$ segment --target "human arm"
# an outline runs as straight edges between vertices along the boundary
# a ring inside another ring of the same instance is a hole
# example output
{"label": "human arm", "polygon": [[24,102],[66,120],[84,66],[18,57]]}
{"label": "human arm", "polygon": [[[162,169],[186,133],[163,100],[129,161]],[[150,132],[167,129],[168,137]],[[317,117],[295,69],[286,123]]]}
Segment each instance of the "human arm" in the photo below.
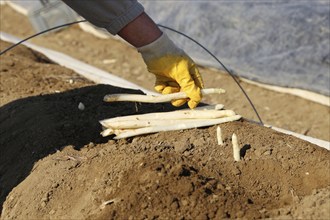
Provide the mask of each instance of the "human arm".
{"label": "human arm", "polygon": [[201,76],[195,64],[189,56],[184,51],[179,48],[168,38],[166,34],[162,32],[154,22],[144,11],[142,6],[135,0],[127,1],[114,0],[110,1],[98,0],[79,2],[79,0],[62,0],[65,2],[94,25],[105,28],[113,35],[117,34],[126,41],[138,49],[142,56],[147,66],[148,70],[156,76],[155,90],[163,94],[167,94],[182,91],[186,93],[189,98],[188,100],[175,100],[171,102],[175,106],[179,106],[183,104],[187,101],[190,108],[195,108],[201,100],[202,96],[200,89],[204,87]]}
{"label": "human arm", "polygon": [[[180,49],[168,38],[166,34],[161,32],[157,25],[153,21],[146,13],[143,13],[118,32],[118,35],[138,49],[142,56],[146,64],[149,71],[150,72],[156,75],[155,90],[164,94],[168,94],[176,92],[184,91],[189,98],[188,104],[190,108],[195,108],[201,100],[202,96],[200,89],[204,87],[203,84],[202,78],[195,64],[189,56],[184,51]],[[182,106],[187,100],[182,99],[180,100],[173,100],[172,103],[175,106]]]}

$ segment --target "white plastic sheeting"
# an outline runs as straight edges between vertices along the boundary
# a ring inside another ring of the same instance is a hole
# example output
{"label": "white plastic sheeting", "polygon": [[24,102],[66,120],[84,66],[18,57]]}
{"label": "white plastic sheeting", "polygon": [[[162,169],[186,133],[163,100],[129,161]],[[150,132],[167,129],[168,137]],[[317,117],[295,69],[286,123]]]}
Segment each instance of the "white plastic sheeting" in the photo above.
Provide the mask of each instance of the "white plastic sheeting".
{"label": "white plastic sheeting", "polygon": [[272,129],[277,131],[283,133],[294,136],[298,138],[302,139],[319,146],[324,148],[328,150],[330,150],[330,142],[329,142],[322,140],[314,138],[300,134],[294,132],[279,128],[271,126],[270,126]]}
{"label": "white plastic sheeting", "polygon": [[[330,92],[330,0],[272,0],[263,1],[253,0],[245,1],[235,0],[229,1],[225,0],[211,1],[177,1],[173,0],[159,1],[140,0],[147,12],[156,22],[173,28],[183,32],[201,43],[212,52],[230,69],[240,76],[251,80],[269,84],[309,90],[329,96]],[[191,41],[165,30],[175,42],[179,43],[193,58],[211,66],[220,68],[219,64]]]}

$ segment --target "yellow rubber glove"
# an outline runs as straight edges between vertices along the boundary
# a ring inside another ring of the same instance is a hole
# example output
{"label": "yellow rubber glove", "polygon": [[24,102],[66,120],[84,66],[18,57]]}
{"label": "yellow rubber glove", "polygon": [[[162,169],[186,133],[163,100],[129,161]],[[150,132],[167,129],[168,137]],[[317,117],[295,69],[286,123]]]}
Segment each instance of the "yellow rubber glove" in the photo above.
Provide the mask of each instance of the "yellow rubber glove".
{"label": "yellow rubber glove", "polygon": [[204,87],[202,78],[194,62],[184,51],[180,49],[169,39],[164,32],[162,36],[152,43],[142,47],[138,48],[138,50],[141,54],[147,66],[149,72],[150,72],[156,75],[155,90],[163,94],[168,94],[182,91],[186,93],[189,98],[188,99],[172,100],[172,105],[176,106],[180,106],[184,104],[188,101],[188,106],[193,109],[198,105],[202,98],[201,89]]}

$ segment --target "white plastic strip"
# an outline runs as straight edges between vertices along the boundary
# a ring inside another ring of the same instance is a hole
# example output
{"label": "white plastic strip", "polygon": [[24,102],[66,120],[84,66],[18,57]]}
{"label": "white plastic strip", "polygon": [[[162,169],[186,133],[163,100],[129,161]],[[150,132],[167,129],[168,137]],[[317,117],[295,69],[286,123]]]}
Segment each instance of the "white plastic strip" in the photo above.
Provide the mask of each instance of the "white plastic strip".
{"label": "white plastic strip", "polygon": [[[30,3],[34,3],[33,2],[23,1],[5,0],[5,1],[0,0],[0,2],[4,4],[8,4],[11,7],[16,11],[19,13],[24,14],[22,15],[27,15],[28,13],[28,6],[32,4]],[[27,7],[24,7],[25,6]]]}
{"label": "white plastic strip", "polygon": [[290,131],[283,129],[271,126],[265,125],[266,127],[270,127],[270,128],[279,132],[294,136],[300,139],[307,141],[311,143],[319,146],[328,150],[330,150],[330,142],[318,139],[308,136],[307,136]]}
{"label": "white plastic strip", "polygon": [[[83,31],[89,33],[90,33],[95,36],[102,39],[107,39],[111,37],[110,35],[111,34],[107,32],[102,29],[97,29],[89,23],[85,22],[84,23],[80,23],[78,24]],[[83,18],[80,19],[83,20]]]}
{"label": "white plastic strip", "polygon": [[309,91],[295,88],[288,88],[271,85],[265,84],[260,83],[256,82],[246,79],[240,77],[241,80],[254,85],[270,90],[278,92],[292,95],[297,96],[304,99],[324,105],[329,107],[330,105],[330,97],[324,95]]}

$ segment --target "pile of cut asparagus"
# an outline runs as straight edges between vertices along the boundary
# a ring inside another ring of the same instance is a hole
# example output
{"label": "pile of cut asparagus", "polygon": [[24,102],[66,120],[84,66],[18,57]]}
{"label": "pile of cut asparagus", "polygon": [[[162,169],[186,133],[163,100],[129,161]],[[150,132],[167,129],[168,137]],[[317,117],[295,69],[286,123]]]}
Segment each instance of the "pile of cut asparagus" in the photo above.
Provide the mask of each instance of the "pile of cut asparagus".
{"label": "pile of cut asparagus", "polygon": [[[101,134],[103,136],[115,135],[114,139],[120,139],[139,135],[164,131],[180,130],[194,128],[210,126],[232,121],[238,120],[242,117],[231,110],[223,110],[224,105],[219,104],[215,105],[211,105],[198,107],[193,110],[187,109],[168,112],[164,112],[143,114],[118,117],[106,119],[100,121],[104,129]],[[119,101],[147,102],[151,103],[166,102],[176,99],[186,98],[185,93],[179,93],[156,96],[142,95],[120,94],[108,95],[104,97],[104,100],[108,102]],[[203,95],[213,93],[224,93],[224,89],[204,89],[202,91]]]}

